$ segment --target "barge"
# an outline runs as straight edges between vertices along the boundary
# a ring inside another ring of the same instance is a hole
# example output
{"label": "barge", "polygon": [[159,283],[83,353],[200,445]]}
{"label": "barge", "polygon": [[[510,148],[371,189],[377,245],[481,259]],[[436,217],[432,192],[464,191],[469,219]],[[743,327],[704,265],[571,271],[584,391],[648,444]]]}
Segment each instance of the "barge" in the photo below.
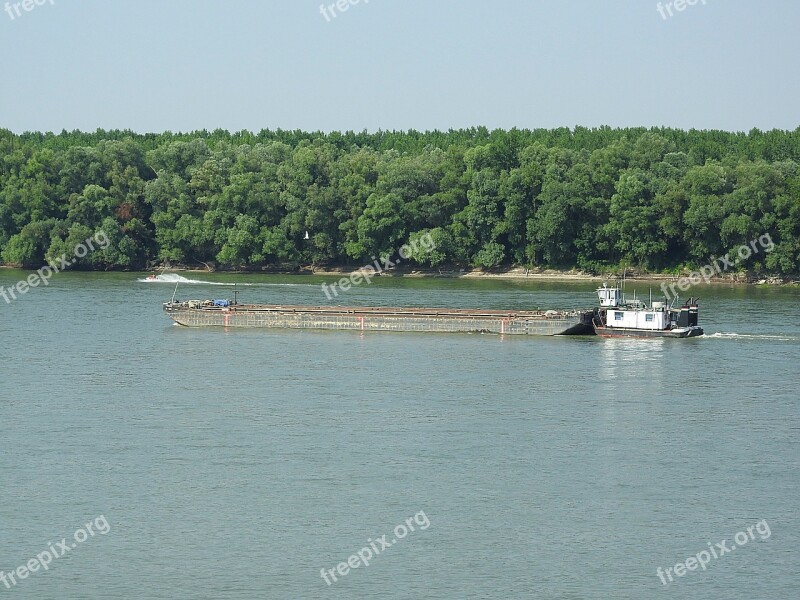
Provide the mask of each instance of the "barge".
{"label": "barge", "polygon": [[177,324],[189,327],[327,329],[367,331],[474,333],[490,333],[506,335],[539,335],[548,336],[593,334],[592,323],[596,311],[523,311],[432,308],[297,306],[250,304],[240,304],[226,300],[178,301],[164,302],[163,309]]}
{"label": "barge", "polygon": [[605,285],[597,290],[600,306],[592,310],[557,311],[501,310],[434,308],[355,307],[240,304],[235,300],[202,300],[176,301],[174,295],[171,301],[163,304],[163,309],[175,323],[188,327],[323,329],[369,331],[469,333],[490,333],[504,335],[530,335],[549,336],[572,335],[595,335],[603,337],[656,337],[684,338],[701,336],[704,332],[698,324],[697,299],[691,298],[679,308],[668,307],[666,302],[651,302],[649,306],[640,300],[626,301],[619,287]]}

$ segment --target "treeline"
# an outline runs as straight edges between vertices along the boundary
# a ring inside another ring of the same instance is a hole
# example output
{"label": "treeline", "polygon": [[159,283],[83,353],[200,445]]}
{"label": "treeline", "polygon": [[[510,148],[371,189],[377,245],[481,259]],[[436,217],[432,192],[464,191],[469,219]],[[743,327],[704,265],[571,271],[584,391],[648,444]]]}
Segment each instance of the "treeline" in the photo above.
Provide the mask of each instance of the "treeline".
{"label": "treeline", "polygon": [[109,236],[109,247],[80,259],[78,267],[100,269],[146,268],[158,264],[206,264],[232,268],[278,265],[366,263],[428,233],[436,244],[413,258],[424,267],[452,264],[490,268],[510,264],[603,271],[629,265],[648,270],[668,271],[702,264],[768,232],[776,246],[770,254],[756,254],[741,266],[750,270],[783,274],[800,274],[800,130],[740,133],[713,131],[603,127],[598,129],[510,130],[467,129],[444,132],[311,133],[295,131],[165,133],[140,135],[129,131],[111,131],[14,134],[0,129],[0,256],[4,263],[35,268],[66,253],[99,230]]}

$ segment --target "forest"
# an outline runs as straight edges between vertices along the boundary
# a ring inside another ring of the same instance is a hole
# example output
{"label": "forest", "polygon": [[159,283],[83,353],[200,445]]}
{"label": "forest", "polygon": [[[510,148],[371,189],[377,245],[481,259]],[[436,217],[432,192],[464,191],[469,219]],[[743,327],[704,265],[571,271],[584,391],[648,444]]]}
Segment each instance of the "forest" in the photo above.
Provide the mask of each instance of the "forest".
{"label": "forest", "polygon": [[436,242],[412,258],[419,267],[463,266],[488,269],[519,266],[608,272],[624,265],[651,272],[674,272],[698,266],[768,233],[775,245],[771,253],[754,254],[740,269],[760,273],[797,275],[800,271],[800,131],[723,132],[664,128],[583,128],[490,130],[478,127],[451,131],[310,132],[277,130],[139,134],[128,130],[16,134],[0,128],[0,258],[5,265],[35,268],[73,251],[76,246],[100,230],[111,240],[109,246],[80,258],[75,268],[105,270],[139,269],[181,265],[222,269],[296,268],[305,265],[330,266],[369,264],[377,256],[395,253],[403,244],[427,235]]}

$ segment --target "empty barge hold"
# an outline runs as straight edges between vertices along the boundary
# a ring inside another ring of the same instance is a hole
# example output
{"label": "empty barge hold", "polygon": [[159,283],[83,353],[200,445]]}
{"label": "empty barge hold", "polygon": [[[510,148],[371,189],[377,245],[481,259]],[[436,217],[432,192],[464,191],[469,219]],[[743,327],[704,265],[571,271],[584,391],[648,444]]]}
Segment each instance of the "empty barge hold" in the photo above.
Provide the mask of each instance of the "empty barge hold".
{"label": "empty barge hold", "polygon": [[195,327],[280,328],[305,329],[328,329],[370,331],[433,332],[464,333],[489,333],[515,335],[543,335],[548,336],[593,334],[592,320],[595,311],[517,311],[473,309],[291,306],[230,303],[226,300],[182,301],[164,302],[164,311],[179,325]]}

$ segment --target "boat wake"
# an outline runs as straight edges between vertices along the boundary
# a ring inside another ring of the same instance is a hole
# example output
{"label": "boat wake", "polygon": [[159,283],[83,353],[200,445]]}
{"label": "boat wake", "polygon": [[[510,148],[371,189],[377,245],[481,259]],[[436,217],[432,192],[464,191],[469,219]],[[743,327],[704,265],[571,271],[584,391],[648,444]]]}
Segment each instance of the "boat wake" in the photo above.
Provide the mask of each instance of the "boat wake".
{"label": "boat wake", "polygon": [[759,334],[744,334],[724,332],[716,332],[718,333],[708,334],[704,337],[714,339],[744,339],[790,341],[796,341],[800,340],[800,337],[796,336]]}
{"label": "boat wake", "polygon": [[176,274],[159,274],[154,277],[140,278],[136,280],[141,283],[158,283],[179,284],[198,285],[221,286],[233,287],[234,285],[242,287],[319,287],[315,284],[301,283],[260,283],[238,282],[234,283],[224,282],[220,282],[192,279]]}
{"label": "boat wake", "polygon": [[[174,274],[161,274],[154,277],[142,278],[136,280],[141,283],[167,283],[174,284],[178,283],[183,284],[197,284],[219,286],[232,286],[236,284],[230,283],[206,281],[193,279],[189,279],[180,275]],[[239,283],[240,286],[248,286],[253,285],[248,283]]]}

